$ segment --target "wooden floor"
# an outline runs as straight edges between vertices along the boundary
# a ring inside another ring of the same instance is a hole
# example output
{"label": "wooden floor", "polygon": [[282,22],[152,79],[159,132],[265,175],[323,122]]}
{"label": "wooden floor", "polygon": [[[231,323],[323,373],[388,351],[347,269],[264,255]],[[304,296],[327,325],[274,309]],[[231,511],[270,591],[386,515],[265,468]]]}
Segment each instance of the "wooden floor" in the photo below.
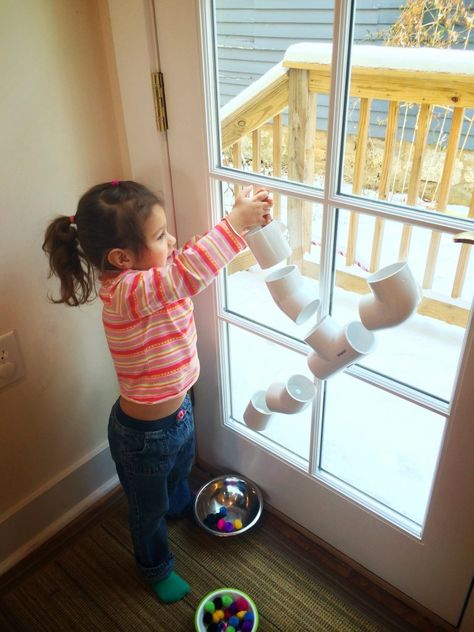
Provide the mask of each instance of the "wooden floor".
{"label": "wooden floor", "polygon": [[169,524],[170,540],[177,559],[177,570],[192,585],[192,592],[180,604],[164,605],[159,603],[146,585],[141,582],[135,570],[127,524],[126,502],[119,488],[0,580],[0,630],[16,632],[41,631],[47,632],[109,630],[154,630],[166,632],[182,632],[194,630],[193,615],[198,602],[209,590],[230,584],[247,591],[254,599],[261,615],[259,632],[412,632],[432,632],[444,629],[385,592],[273,514],[266,511],[254,529],[238,538],[220,539],[206,533],[190,520]]}

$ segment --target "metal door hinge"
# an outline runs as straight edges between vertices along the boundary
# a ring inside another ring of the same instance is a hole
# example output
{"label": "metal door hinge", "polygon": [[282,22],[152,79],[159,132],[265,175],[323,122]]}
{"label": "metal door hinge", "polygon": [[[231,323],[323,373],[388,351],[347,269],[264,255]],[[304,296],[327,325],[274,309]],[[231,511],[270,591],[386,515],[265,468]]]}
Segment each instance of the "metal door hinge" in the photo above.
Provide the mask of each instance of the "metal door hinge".
{"label": "metal door hinge", "polygon": [[168,129],[168,125],[165,94],[164,89],[163,73],[159,72],[152,72],[152,81],[155,110],[155,114],[157,126],[160,131],[164,131]]}

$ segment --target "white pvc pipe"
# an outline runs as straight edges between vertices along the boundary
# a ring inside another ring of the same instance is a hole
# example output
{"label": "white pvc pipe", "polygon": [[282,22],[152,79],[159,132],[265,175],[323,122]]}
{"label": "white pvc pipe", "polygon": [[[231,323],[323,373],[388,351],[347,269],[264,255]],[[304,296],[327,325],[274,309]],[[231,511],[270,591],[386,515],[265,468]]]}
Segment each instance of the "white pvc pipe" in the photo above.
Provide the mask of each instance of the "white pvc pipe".
{"label": "white pvc pipe", "polygon": [[253,394],[250,401],[248,403],[243,415],[244,423],[255,431],[260,431],[264,430],[273,412],[267,407],[265,399],[265,391],[261,390]]}
{"label": "white pvc pipe", "polygon": [[307,407],[314,398],[316,393],[315,387],[312,381],[303,375],[296,374],[290,377],[285,384],[277,382],[271,384],[267,390],[265,396],[266,405],[272,411],[290,414],[299,412]]}
{"label": "white pvc pipe", "polygon": [[[329,333],[325,341],[322,335],[316,344],[317,350],[309,354],[307,360],[308,366],[313,374],[320,379],[326,379],[350,365],[355,363],[360,358],[372,352],[375,347],[375,335],[369,331],[358,321],[353,321],[337,331],[336,328],[323,327],[321,331]],[[312,339],[314,344],[314,331]]]}
{"label": "white pvc pipe", "polygon": [[367,282],[373,293],[361,298],[359,304],[359,316],[364,326],[370,330],[374,330],[393,327],[402,323],[414,312],[421,298],[421,291],[413,276],[407,263],[402,261],[390,265],[369,276]]}
{"label": "white pvc pipe", "polygon": [[326,315],[309,331],[304,340],[311,348],[324,358],[329,360],[334,354],[334,348],[340,346],[342,339],[345,344],[344,334],[344,330],[331,316]]}
{"label": "white pvc pipe", "polygon": [[287,259],[291,254],[291,248],[285,236],[287,230],[286,226],[277,220],[274,220],[264,226],[258,226],[248,231],[244,238],[261,268],[264,269],[271,267]]}
{"label": "white pvc pipe", "polygon": [[266,284],[277,306],[298,325],[307,321],[317,310],[321,301],[313,297],[312,293],[305,288],[303,279],[296,265],[289,265],[279,269],[269,274],[265,279]]}

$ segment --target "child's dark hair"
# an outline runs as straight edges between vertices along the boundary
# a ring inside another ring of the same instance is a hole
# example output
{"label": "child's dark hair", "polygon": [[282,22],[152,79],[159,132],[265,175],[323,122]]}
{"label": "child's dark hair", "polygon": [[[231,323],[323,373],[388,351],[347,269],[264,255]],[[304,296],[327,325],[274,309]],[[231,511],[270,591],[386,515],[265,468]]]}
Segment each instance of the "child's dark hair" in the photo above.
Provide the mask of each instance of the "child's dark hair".
{"label": "child's dark hair", "polygon": [[95,272],[113,269],[107,258],[109,252],[116,247],[130,249],[137,257],[145,249],[145,243],[143,227],[155,204],[162,206],[162,201],[144,186],[132,181],[115,181],[94,186],[81,197],[74,217],[59,216],[50,223],[46,231],[42,248],[49,255],[50,276],[55,275],[61,280],[60,299],[49,298],[53,302],[76,306],[90,302],[96,297]]}

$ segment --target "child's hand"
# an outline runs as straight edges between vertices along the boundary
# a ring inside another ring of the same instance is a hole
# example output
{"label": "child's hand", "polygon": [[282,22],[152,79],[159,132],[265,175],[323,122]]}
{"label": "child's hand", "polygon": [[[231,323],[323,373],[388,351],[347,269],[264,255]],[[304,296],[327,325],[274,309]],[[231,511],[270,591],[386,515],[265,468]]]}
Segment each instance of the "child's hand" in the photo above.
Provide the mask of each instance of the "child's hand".
{"label": "child's hand", "polygon": [[242,234],[251,228],[257,225],[266,225],[272,220],[270,212],[273,202],[269,196],[269,192],[264,188],[260,188],[251,196],[253,186],[248,186],[243,189],[241,194],[236,199],[232,211],[227,215],[227,219],[237,233]]}

